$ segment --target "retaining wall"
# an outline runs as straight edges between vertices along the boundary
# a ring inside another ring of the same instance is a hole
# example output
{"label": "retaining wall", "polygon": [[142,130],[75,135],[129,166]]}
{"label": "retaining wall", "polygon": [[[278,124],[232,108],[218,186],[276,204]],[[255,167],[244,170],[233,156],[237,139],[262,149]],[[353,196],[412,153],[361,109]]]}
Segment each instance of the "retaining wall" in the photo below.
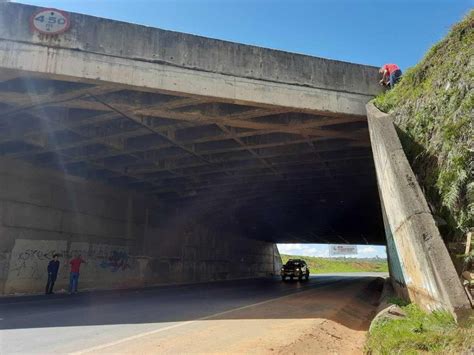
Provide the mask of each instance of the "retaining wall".
{"label": "retaining wall", "polygon": [[391,277],[396,292],[402,297],[408,298],[426,310],[445,309],[451,312],[460,319],[470,314],[471,308],[468,301],[426,201],[403,150],[394,125],[390,116],[380,111],[370,102],[366,107],[368,118],[369,128],[380,196],[383,208]]}

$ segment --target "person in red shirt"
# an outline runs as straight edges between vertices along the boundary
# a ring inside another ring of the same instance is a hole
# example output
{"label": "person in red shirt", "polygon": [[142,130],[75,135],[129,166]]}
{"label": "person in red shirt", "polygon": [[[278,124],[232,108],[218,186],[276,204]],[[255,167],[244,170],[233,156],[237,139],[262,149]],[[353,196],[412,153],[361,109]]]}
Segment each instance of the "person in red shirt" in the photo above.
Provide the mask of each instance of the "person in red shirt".
{"label": "person in red shirt", "polygon": [[77,293],[79,275],[80,273],[80,267],[82,263],[85,263],[85,260],[83,260],[81,255],[78,255],[70,261],[71,268],[70,275],[69,292],[70,294],[75,293]]}
{"label": "person in red shirt", "polygon": [[379,73],[383,74],[382,75],[382,79],[380,80],[380,84],[385,86],[389,86],[390,89],[393,88],[396,83],[400,80],[402,73],[401,69],[395,64],[385,64],[379,69]]}

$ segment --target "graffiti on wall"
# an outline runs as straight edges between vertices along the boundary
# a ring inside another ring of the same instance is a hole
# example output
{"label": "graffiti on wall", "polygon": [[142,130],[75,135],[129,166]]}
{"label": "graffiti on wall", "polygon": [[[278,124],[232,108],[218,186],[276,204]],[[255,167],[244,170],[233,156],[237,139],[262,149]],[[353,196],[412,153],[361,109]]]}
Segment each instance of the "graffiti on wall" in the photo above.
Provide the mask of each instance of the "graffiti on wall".
{"label": "graffiti on wall", "polygon": [[129,254],[128,247],[103,244],[90,244],[86,242],[71,242],[68,249],[68,241],[56,240],[39,240],[17,239],[15,242],[8,265],[7,278],[7,289],[17,290],[26,288],[23,285],[30,283],[31,288],[35,284],[43,283],[47,274],[47,266],[54,254],[60,254],[60,270],[59,275],[62,279],[67,280],[70,269],[69,260],[80,254],[87,261],[81,268],[81,274],[83,279],[100,277],[101,274],[105,276],[105,273],[114,273],[118,275],[113,278],[107,278],[111,281],[119,277],[118,273],[131,272],[138,267],[135,261]]}
{"label": "graffiti on wall", "polygon": [[52,256],[56,251],[52,250],[47,251],[35,249],[27,249],[19,254],[14,256],[15,260],[12,260],[12,266],[9,271],[14,274],[18,278],[35,279],[41,276],[44,272],[44,268],[41,267],[42,261],[47,261],[51,260]]}
{"label": "graffiti on wall", "polygon": [[27,279],[32,280],[36,280],[44,278],[46,271],[47,264],[54,254],[64,254],[68,244],[64,241],[34,241],[34,244],[27,240],[20,239],[15,242],[15,245],[12,251],[9,268],[9,278],[13,277],[17,279],[23,280]]}
{"label": "graffiti on wall", "polygon": [[111,270],[109,271],[115,272],[120,271],[124,271],[131,268],[129,261],[128,253],[124,251],[118,251],[114,250],[108,258],[103,260],[100,264],[101,268]]}
{"label": "graffiti on wall", "polygon": [[86,242],[72,242],[65,256],[66,258],[71,259],[79,255],[85,258],[91,257],[90,256],[90,244]]}

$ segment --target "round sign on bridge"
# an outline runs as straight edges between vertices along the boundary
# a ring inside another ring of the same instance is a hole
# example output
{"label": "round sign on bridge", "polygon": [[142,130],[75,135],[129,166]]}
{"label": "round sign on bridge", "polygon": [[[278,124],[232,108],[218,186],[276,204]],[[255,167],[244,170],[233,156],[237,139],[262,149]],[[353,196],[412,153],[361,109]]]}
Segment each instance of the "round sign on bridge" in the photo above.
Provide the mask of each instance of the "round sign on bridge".
{"label": "round sign on bridge", "polygon": [[30,22],[32,29],[44,34],[56,35],[67,31],[70,26],[70,19],[68,14],[62,11],[56,9],[52,9],[42,9],[33,14],[30,20]]}

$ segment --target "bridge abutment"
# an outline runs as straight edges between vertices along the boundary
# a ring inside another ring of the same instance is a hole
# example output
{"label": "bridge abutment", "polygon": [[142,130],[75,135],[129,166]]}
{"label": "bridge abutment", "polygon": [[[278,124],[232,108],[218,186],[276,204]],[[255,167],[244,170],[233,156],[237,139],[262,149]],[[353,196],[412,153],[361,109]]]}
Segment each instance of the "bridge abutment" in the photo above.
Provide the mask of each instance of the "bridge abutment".
{"label": "bridge abutment", "polygon": [[15,294],[44,292],[47,275],[47,265],[53,254],[58,253],[61,266],[55,289],[67,289],[69,276],[69,260],[80,253],[87,263],[81,267],[80,289],[106,289],[139,287],[163,284],[187,283],[270,276],[279,268],[279,253],[274,243],[247,239],[236,229],[220,227],[197,206],[193,211],[168,211],[166,205],[160,205],[145,196],[129,191],[111,188],[102,184],[44,169],[40,169],[25,163],[1,158],[0,163],[0,232],[0,294]]}

